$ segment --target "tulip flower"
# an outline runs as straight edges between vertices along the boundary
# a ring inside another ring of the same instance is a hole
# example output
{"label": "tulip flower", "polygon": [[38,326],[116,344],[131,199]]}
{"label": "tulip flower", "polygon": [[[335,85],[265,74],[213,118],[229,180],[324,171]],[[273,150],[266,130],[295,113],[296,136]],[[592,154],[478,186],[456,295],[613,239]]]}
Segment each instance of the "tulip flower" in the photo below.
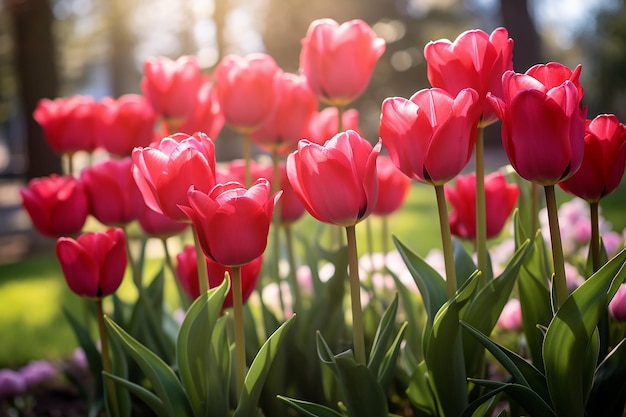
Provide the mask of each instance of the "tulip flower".
{"label": "tulip flower", "polygon": [[[181,253],[177,254],[176,276],[184,290],[191,299],[196,299],[200,294],[196,253],[195,249],[193,245],[186,245]],[[246,301],[256,286],[262,263],[263,257],[261,256],[246,264],[241,267],[242,292],[243,301]],[[232,268],[217,263],[206,257],[205,257],[208,273],[208,285],[210,289],[222,284],[226,271],[232,280]],[[223,308],[227,308],[233,305],[232,285],[224,301]]]}
{"label": "tulip flower", "polygon": [[497,321],[497,326],[504,330],[511,331],[522,331],[522,314],[520,301],[519,299],[511,298],[506,304],[502,310],[501,314]]}
{"label": "tulip flower", "polygon": [[138,221],[141,228],[146,235],[157,237],[163,239],[183,231],[188,225],[187,223],[176,221],[162,214],[151,209],[144,204],[141,213],[138,218]]}
{"label": "tulip flower", "polygon": [[79,296],[98,299],[114,293],[122,282],[127,263],[126,246],[126,238],[121,228],[107,230],[103,232],[88,232],[83,234],[76,239],[62,237],[57,240],[56,253],[69,288]]}
{"label": "tulip flower", "polygon": [[380,155],[377,159],[378,189],[378,200],[373,212],[376,215],[387,215],[392,213],[399,209],[405,201],[411,186],[411,179],[405,175],[395,166],[393,162],[388,156]]}
{"label": "tulip flower", "polygon": [[295,192],[311,215],[322,222],[343,226],[353,226],[369,216],[375,208],[378,196],[376,161],[381,148],[380,143],[374,147],[356,132],[350,130],[336,135],[323,146],[304,140],[299,141],[298,150],[289,155],[287,162],[287,175]]}
{"label": "tulip flower", "polygon": [[[279,217],[281,223],[291,223],[299,219],[305,211],[305,208],[296,193],[287,176],[286,163],[279,163],[278,167],[279,171],[279,184],[274,188],[282,190],[279,207]],[[274,166],[270,165],[259,165],[253,173],[255,178],[272,178],[271,182],[273,181],[274,175]]]}
{"label": "tulip flower", "polygon": [[584,154],[580,169],[568,179],[559,183],[559,186],[569,193],[577,196],[589,202],[597,202],[614,191],[618,186],[623,176],[626,163],[626,126],[620,122],[615,115],[604,114],[586,122],[584,141]]}
{"label": "tulip flower", "polygon": [[[313,113],[303,134],[303,138],[307,139],[311,142],[321,145],[334,136],[339,132],[338,108],[334,107],[325,107],[322,111]],[[341,131],[353,130],[360,134],[359,123],[359,112],[355,109],[350,109],[342,113],[342,127]]]}
{"label": "tulip flower", "polygon": [[621,284],[619,288],[613,298],[609,304],[609,311],[611,315],[616,321],[625,322],[626,320],[626,284]]}
{"label": "tulip flower", "polygon": [[192,136],[180,133],[163,138],[158,144],[144,148],[135,148],[132,155],[133,161],[133,175],[138,186],[148,207],[173,219],[181,221],[186,219],[185,215],[177,206],[181,204],[187,204],[187,192],[190,186],[194,185],[197,190],[208,192],[215,184],[215,156],[214,145],[211,139],[199,131]]}
{"label": "tulip flower", "polygon": [[72,176],[61,176],[54,174],[48,177],[37,178],[30,181],[27,187],[20,190],[23,202],[23,206],[29,215],[34,226],[41,234],[50,237],[56,237],[64,235],[74,235],[80,232],[89,213],[89,202],[83,184]]}
{"label": "tulip flower", "polygon": [[248,189],[236,182],[216,185],[208,194],[193,186],[189,188],[188,203],[180,207],[191,220],[197,232],[201,246],[206,256],[213,261],[226,266],[240,266],[250,262],[262,255],[266,247],[268,233],[274,207],[280,196],[279,192],[270,197],[270,185],[268,180],[263,178],[258,180]]}
{"label": "tulip flower", "polygon": [[96,121],[98,144],[111,154],[122,157],[130,156],[134,147],[147,146],[154,140],[154,125],[156,121],[156,116],[150,104],[143,96],[132,94],[122,95],[117,100],[107,96],[97,104],[96,113]]}
{"label": "tulip flower", "polygon": [[221,60],[215,69],[213,76],[218,99],[227,124],[240,131],[248,133],[259,127],[264,121],[268,119],[275,105],[276,99],[276,93],[274,87],[274,79],[280,70],[273,58],[267,54],[254,53],[243,58],[233,55],[228,55]]}
{"label": "tulip flower", "polygon": [[[449,220],[452,234],[459,237],[472,240],[476,240],[476,217],[475,213],[476,207],[476,186],[475,173],[467,175],[459,175],[456,180],[455,187],[444,186],[445,197],[452,207]],[[515,206],[519,193],[519,187],[515,184],[508,184],[504,175],[500,172],[495,172],[485,177],[487,232],[487,238],[493,238],[499,234]]]}
{"label": "tulip flower", "polygon": [[512,70],[513,66],[512,58],[513,40],[508,37],[508,31],[501,27],[494,30],[490,35],[481,30],[472,30],[461,33],[453,43],[446,39],[430,42],[425,46],[424,53],[427,63],[427,70],[428,78],[432,86],[446,90],[452,95],[456,95],[464,88],[473,88],[478,93],[482,108],[482,125],[485,126],[498,120],[486,100],[486,96],[489,92],[498,97],[502,97],[502,74],[508,70]]}
{"label": "tulip flower", "polygon": [[467,164],[472,154],[476,133],[476,129],[481,110],[478,94],[472,89],[464,89],[454,96],[441,89],[435,88],[418,91],[409,100],[398,97],[386,99],[382,105],[380,128],[380,137],[395,165],[408,176],[430,185],[442,185],[458,175]]}
{"label": "tulip flower", "polygon": [[300,72],[304,74],[312,90],[321,101],[332,106],[343,107],[351,102],[365,90],[371,78],[375,65],[385,50],[385,42],[382,38],[378,38],[375,32],[363,20],[354,20],[340,24],[331,19],[319,19],[310,24],[306,36],[302,41],[302,48],[300,56]]}
{"label": "tulip flower", "polygon": [[304,77],[288,73],[282,73],[276,77],[275,83],[277,102],[272,114],[259,128],[252,133],[251,138],[253,142],[263,149],[271,153],[275,152],[279,155],[285,155],[296,149],[297,143],[302,137],[309,120],[317,108],[317,101],[313,93],[310,89]]}
{"label": "tulip flower", "polygon": [[67,98],[58,98],[54,100],[42,99],[38,104],[33,114],[34,119],[42,126],[46,140],[51,149],[58,154],[70,154],[82,150],[91,152],[98,146],[96,134],[96,103],[92,97],[82,96],[74,96]]}
{"label": "tulip flower", "polygon": [[206,134],[211,138],[217,138],[222,129],[225,122],[217,97],[216,91],[208,80],[202,84],[197,93],[196,105],[190,115],[178,126],[177,131],[191,135],[196,132],[202,132]]}
{"label": "tulip flower", "polygon": [[205,81],[205,77],[202,75],[198,61],[195,56],[183,56],[174,61],[166,57],[155,57],[149,58],[144,62],[143,69],[144,75],[141,81],[141,88],[145,96],[151,104],[155,112],[159,114],[165,120],[188,118],[194,109],[198,91]]}
{"label": "tulip flower", "polygon": [[87,168],[81,172],[81,181],[84,185],[89,202],[91,214],[100,222],[109,226],[123,226],[138,218],[143,210],[144,203],[143,198],[132,175],[132,159],[129,157],[124,159],[109,159]]}

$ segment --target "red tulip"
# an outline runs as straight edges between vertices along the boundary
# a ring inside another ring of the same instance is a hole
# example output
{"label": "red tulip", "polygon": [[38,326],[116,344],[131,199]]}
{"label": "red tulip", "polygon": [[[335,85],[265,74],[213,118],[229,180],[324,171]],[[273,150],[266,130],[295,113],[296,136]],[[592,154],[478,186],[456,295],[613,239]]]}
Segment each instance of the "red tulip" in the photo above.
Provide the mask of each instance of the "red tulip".
{"label": "red tulip", "polygon": [[460,34],[453,43],[446,39],[428,43],[425,47],[424,52],[427,63],[428,78],[432,86],[443,89],[453,95],[457,95],[464,88],[472,88],[477,91],[482,108],[482,125],[485,126],[498,120],[486,100],[486,96],[489,92],[498,97],[502,97],[502,76],[504,72],[513,68],[512,56],[513,42],[505,28],[500,27],[494,30],[490,35],[480,30],[467,31]]}
{"label": "red tulip", "polygon": [[128,94],[116,99],[107,96],[98,103],[96,124],[97,128],[98,144],[111,154],[119,156],[129,156],[132,152],[133,148],[139,146],[148,146],[154,139],[154,125],[156,121],[156,115],[148,102],[142,95]]}
{"label": "red tulip", "polygon": [[148,99],[156,113],[165,119],[179,119],[188,117],[194,109],[198,91],[205,81],[205,77],[202,75],[198,61],[195,56],[183,56],[174,61],[166,57],[153,57],[146,60],[143,66],[144,76],[141,82],[141,87],[144,95]]}
{"label": "red tulip", "polygon": [[[186,245],[181,253],[177,255],[176,275],[182,287],[191,299],[196,299],[200,294],[198,275],[196,251],[194,245]],[[253,290],[255,289],[262,264],[263,257],[261,256],[241,267],[242,294],[244,303],[248,299]],[[228,272],[231,280],[232,278],[232,268],[217,263],[206,257],[205,258],[207,269],[209,282],[207,287],[212,288],[221,284],[224,280],[225,272]],[[232,285],[227,294],[223,304],[223,308],[227,308],[233,306],[232,289]]]}
{"label": "red tulip", "polygon": [[90,212],[100,222],[109,226],[122,226],[138,218],[143,210],[144,203],[143,198],[132,175],[132,159],[129,157],[124,159],[108,159],[83,170],[81,174],[81,181],[84,185],[90,205]]}
{"label": "red tulip", "polygon": [[176,221],[166,216],[151,209],[147,206],[143,204],[143,209],[138,218],[139,224],[144,233],[148,236],[158,237],[164,239],[183,231],[188,225],[188,223]]}
{"label": "red tulip", "polygon": [[227,266],[240,266],[250,262],[263,254],[267,244],[267,237],[275,204],[280,196],[280,192],[270,196],[270,183],[265,179],[259,179],[248,189],[236,182],[216,185],[208,194],[191,186],[188,193],[188,205],[180,205],[181,210],[191,219],[198,235],[201,246],[206,256],[217,263]]}
{"label": "red tulip", "polygon": [[456,97],[440,89],[434,88],[418,91],[409,100],[399,97],[386,99],[383,103],[380,126],[380,136],[396,166],[409,177],[434,185],[442,185],[457,176],[467,164],[472,154],[477,131],[476,127],[482,110],[478,94],[471,88],[461,90]]}
{"label": "red tulip", "polygon": [[122,229],[109,229],[104,232],[88,232],[81,235],[76,240],[64,237],[58,238],[56,246],[56,253],[69,288],[79,296],[93,298],[101,298],[115,292],[122,281],[127,263],[126,246],[126,239]]}
{"label": "red tulip", "polygon": [[281,155],[285,155],[296,149],[298,141],[302,138],[310,118],[317,108],[317,101],[313,93],[310,89],[304,77],[288,73],[283,73],[276,77],[275,83],[277,102],[273,112],[267,120],[256,130],[252,133],[251,138],[258,146],[270,152],[276,152]]}
{"label": "red tulip", "polygon": [[54,100],[44,99],[39,102],[33,114],[34,119],[42,126],[47,143],[53,151],[59,154],[70,154],[82,150],[91,152],[98,146],[96,134],[96,104],[93,98],[84,96],[75,96],[67,98],[58,98]]}
{"label": "red tulip", "polygon": [[304,140],[299,141],[298,150],[289,155],[287,162],[287,175],[295,192],[311,215],[322,222],[343,226],[353,226],[370,215],[374,209],[378,196],[376,161],[381,148],[380,142],[373,148],[371,144],[354,131],[338,133],[323,146]]}
{"label": "red tulip", "polygon": [[[319,112],[314,112],[308,123],[305,131],[302,137],[312,142],[322,145],[338,133],[339,133],[338,110],[336,107],[327,107]],[[359,123],[359,114],[357,109],[350,109],[342,113],[342,131],[353,130],[360,134]]]}
{"label": "red tulip", "polygon": [[377,203],[372,214],[379,215],[388,215],[399,209],[405,201],[411,186],[411,179],[399,170],[388,156],[380,155],[377,159],[378,189],[378,196]]}
{"label": "red tulip", "polygon": [[[503,98],[487,95],[495,112],[502,121],[502,139],[504,148],[513,167],[523,178],[541,185],[553,185],[570,177],[578,170],[582,162],[584,147],[584,128],[587,108],[580,108],[581,99],[579,86],[572,82],[571,77],[557,86],[552,85],[555,79],[543,76],[546,84],[530,75],[534,71],[532,67],[526,74],[518,74],[508,70],[503,76]],[[577,79],[580,67],[572,75]],[[539,73],[545,76],[549,72],[545,69]]]}
{"label": "red tulip", "polygon": [[194,185],[200,191],[208,192],[214,186],[216,181],[214,144],[210,138],[199,131],[192,136],[180,133],[163,138],[157,145],[144,148],[136,148],[133,152],[133,175],[146,203],[151,209],[176,220],[186,220],[185,214],[177,207],[181,204],[187,204],[187,192],[190,186]]}
{"label": "red tulip", "polygon": [[20,190],[23,202],[23,206],[28,213],[36,229],[45,236],[56,237],[64,235],[74,235],[80,232],[89,213],[89,205],[83,184],[72,176],[59,176],[54,174],[50,176],[31,180],[26,188]]}
{"label": "red tulip", "polygon": [[597,202],[604,197],[612,193],[618,186],[623,176],[626,163],[626,126],[620,122],[615,115],[603,114],[591,120],[587,120],[584,139],[585,147],[582,163],[580,168],[573,176],[559,184],[564,190],[589,202]]}
{"label": "red tulip", "polygon": [[319,19],[310,24],[306,36],[302,41],[302,48],[300,56],[300,72],[305,75],[312,90],[321,101],[333,106],[345,106],[359,96],[368,85],[376,63],[385,50],[385,42],[382,38],[378,38],[374,31],[363,20],[353,20],[340,25],[332,19]]}
{"label": "red tulip", "polygon": [[204,132],[211,138],[217,138],[225,122],[217,97],[216,91],[208,80],[198,89],[196,104],[190,116],[178,126],[177,131],[191,135],[196,132]]}
{"label": "red tulip", "polygon": [[274,86],[274,79],[280,70],[273,58],[269,55],[256,53],[248,55],[244,58],[233,55],[226,56],[219,62],[214,72],[214,79],[217,95],[227,124],[240,131],[249,132],[254,130],[267,120],[273,110],[276,100]]}
{"label": "red tulip", "polygon": [[[456,180],[455,187],[448,186],[444,187],[445,196],[452,208],[449,219],[452,234],[462,238],[475,240],[476,236],[476,173],[465,175],[459,175]],[[485,177],[486,223],[487,238],[498,236],[516,204],[519,193],[519,187],[515,184],[508,184],[504,175],[500,172],[495,172]]]}

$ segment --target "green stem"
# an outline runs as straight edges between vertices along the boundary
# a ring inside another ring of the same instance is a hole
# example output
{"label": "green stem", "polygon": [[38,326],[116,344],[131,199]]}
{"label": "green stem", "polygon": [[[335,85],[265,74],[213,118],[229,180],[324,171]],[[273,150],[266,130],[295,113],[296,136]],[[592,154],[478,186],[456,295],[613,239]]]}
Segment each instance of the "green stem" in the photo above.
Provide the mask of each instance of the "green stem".
{"label": "green stem", "polygon": [[484,128],[479,126],[475,146],[475,158],[476,180],[476,245],[478,268],[482,273],[479,278],[479,286],[484,286],[486,277],[487,265],[488,260],[487,253],[486,211],[486,205],[485,186],[484,182],[485,178],[484,147]]}
{"label": "green stem", "polygon": [[250,135],[246,133],[243,137],[243,155],[245,163],[245,184],[246,188],[250,188],[252,184],[251,163],[251,142]]}
{"label": "green stem", "polygon": [[539,206],[539,193],[538,184],[534,183],[531,183],[531,196],[532,194],[531,201],[531,227],[532,237],[539,229],[539,222],[538,218]]}
{"label": "green stem", "polygon": [[598,202],[590,202],[590,211],[591,233],[591,239],[590,243],[592,262],[593,271],[594,273],[599,270],[601,266],[600,253],[600,244],[599,221],[599,207]]}
{"label": "green stem", "polygon": [[338,113],[337,111],[338,117],[338,133],[343,131],[343,122],[344,106],[337,106]]}
{"label": "green stem", "polygon": [[237,398],[239,399],[243,390],[246,373],[245,333],[244,332],[243,309],[243,302],[241,276],[241,266],[237,266],[232,268],[233,302],[233,307],[235,327],[235,339],[236,361],[236,386]]}
{"label": "green stem", "polygon": [[371,221],[372,223],[372,217],[369,217],[364,220],[366,230],[367,252],[368,255],[370,260],[371,265],[373,268],[373,260],[374,250],[373,245],[372,226]]}
{"label": "green stem", "polygon": [[[99,297],[96,301],[97,316],[101,346],[101,352],[103,369],[107,374],[112,374],[112,369],[109,351],[107,335],[104,320],[104,314],[102,304],[102,299]],[[118,403],[115,388],[113,382],[110,378],[105,377],[106,382],[106,386],[109,402],[115,416],[119,415]]]}
{"label": "green stem", "polygon": [[205,294],[208,290],[208,273],[204,253],[201,247],[198,236],[197,231],[195,227],[193,227],[193,234],[196,253],[197,261],[198,276],[200,292],[201,294]]}
{"label": "green stem", "polygon": [[443,253],[445,265],[447,294],[448,298],[453,297],[457,290],[456,279],[456,275],[454,261],[454,254],[452,240],[445,197],[443,185],[436,185],[435,188],[436,193],[442,243]]}
{"label": "green stem", "polygon": [[290,224],[282,224],[285,233],[287,249],[287,253],[289,266],[289,278],[291,283],[291,287],[294,300],[293,307],[294,312],[302,312],[302,298],[300,289],[297,277],[296,265],[295,260],[293,242],[293,238]]}
{"label": "green stem", "polygon": [[70,153],[65,154],[67,161],[67,174],[71,176],[73,175],[74,165],[73,160],[74,152],[70,152]]}
{"label": "green stem", "polygon": [[185,292],[182,287],[177,276],[171,257],[167,243],[167,238],[160,238],[163,244],[165,261],[167,267],[170,271],[175,283],[179,297],[180,304],[182,308],[186,311],[191,303],[189,297]]}
{"label": "green stem", "polygon": [[363,319],[360,295],[360,283],[358,265],[358,257],[356,237],[355,226],[346,226],[346,233],[348,245],[348,253],[351,301],[353,328],[353,333],[355,357],[356,361],[361,364],[366,364],[366,358]]}
{"label": "green stem", "polygon": [[[285,305],[281,287],[281,281],[279,264],[280,260],[280,233],[281,215],[280,216],[281,205],[280,198],[274,207],[272,222],[272,249],[274,256],[273,270],[274,280],[278,287],[279,302],[284,316],[285,316]],[[272,195],[280,190],[280,162],[278,153],[275,149],[270,156],[272,156],[273,176],[271,184],[271,193]]]}
{"label": "green stem", "polygon": [[556,201],[554,185],[544,186],[551,238],[551,243],[554,271],[554,275],[553,284],[555,288],[556,305],[559,309],[568,296],[568,292],[565,273],[563,252],[558,217],[558,210]]}

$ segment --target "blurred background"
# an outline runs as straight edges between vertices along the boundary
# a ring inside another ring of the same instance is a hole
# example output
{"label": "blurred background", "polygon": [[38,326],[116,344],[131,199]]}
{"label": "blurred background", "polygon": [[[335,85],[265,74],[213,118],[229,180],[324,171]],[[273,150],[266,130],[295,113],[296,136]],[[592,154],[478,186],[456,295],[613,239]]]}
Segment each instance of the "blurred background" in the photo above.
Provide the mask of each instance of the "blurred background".
{"label": "blurred background", "polygon": [[[284,70],[297,72],[300,43],[311,21],[327,16],[341,22],[356,18],[366,20],[387,43],[387,50],[379,62],[368,90],[354,105],[360,110],[362,130],[371,141],[377,141],[380,106],[385,97],[396,96],[410,97],[417,90],[428,87],[423,49],[428,41],[443,38],[454,39],[464,30],[479,28],[489,32],[499,26],[506,26],[515,42],[514,55],[515,70],[522,72],[538,62],[559,61],[573,68],[579,63],[583,64],[582,80],[590,117],[603,113],[614,113],[626,121],[626,0],[253,0],[0,0],[0,183],[5,185],[0,190],[0,231],[13,243],[16,237],[10,233],[19,219],[9,216],[20,203],[17,187],[29,179],[60,171],[59,159],[49,149],[31,115],[39,99],[80,94],[91,95],[98,99],[108,95],[116,97],[126,93],[140,93],[142,63],[147,57],[161,55],[174,58],[187,54],[197,55],[208,73],[224,55],[264,52],[272,55]],[[497,150],[499,146],[499,125],[487,129],[487,144]],[[225,128],[219,138],[234,134]]]}

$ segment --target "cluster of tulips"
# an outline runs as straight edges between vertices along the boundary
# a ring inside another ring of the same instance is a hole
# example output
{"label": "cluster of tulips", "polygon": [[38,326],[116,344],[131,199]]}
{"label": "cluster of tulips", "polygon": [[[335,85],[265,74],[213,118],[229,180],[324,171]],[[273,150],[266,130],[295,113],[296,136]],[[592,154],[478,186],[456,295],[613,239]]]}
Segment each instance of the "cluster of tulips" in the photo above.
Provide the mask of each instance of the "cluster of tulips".
{"label": "cluster of tulips", "polygon": [[[424,52],[431,86],[408,97],[386,98],[381,107],[379,139],[373,144],[359,133],[357,111],[348,107],[365,90],[386,43],[362,20],[340,23],[325,18],[312,23],[301,45],[300,74],[284,73],[267,54],[223,57],[210,76],[202,72],[195,57],[149,59],[144,65],[143,94],[98,101],[85,97],[43,100],[33,115],[41,125],[52,150],[65,156],[68,174],[36,179],[21,191],[25,208],[39,232],[58,238],[56,252],[69,288],[85,299],[96,300],[101,350],[89,343],[88,330],[71,318],[72,324],[95,372],[94,408],[119,417],[138,411],[130,400],[130,392],[159,416],[290,415],[294,411],[310,416],[490,416],[506,402],[511,414],[536,416],[620,415],[624,408],[625,336],[614,329],[626,302],[615,296],[615,314],[609,315],[608,305],[617,293],[623,300],[625,251],[608,260],[598,226],[599,201],[618,187],[626,162],[626,127],[612,114],[588,120],[579,79],[581,66],[573,70],[558,63],[536,65],[523,74],[512,71],[513,41],[502,27],[489,34],[477,29],[463,33],[453,42],[443,40],[427,43]],[[413,179],[434,186],[439,215],[445,271],[442,276],[401,242],[394,240],[419,294],[401,281],[389,267],[398,295],[395,299],[377,295],[359,272],[355,227],[374,213],[384,218],[402,206]],[[142,267],[128,246],[128,225],[136,220],[146,235],[166,242],[172,235],[193,236],[173,266],[165,243],[166,259],[179,287],[181,305],[187,312],[173,335],[157,277],[150,283],[142,279]],[[586,281],[570,295],[565,272],[554,185],[590,203],[590,263],[583,267]],[[309,241],[304,258],[310,260],[310,288],[306,297],[296,273],[298,270],[291,225],[306,212],[331,227],[328,249]],[[488,338],[514,290],[518,297],[527,344],[525,358]],[[274,262],[265,269],[271,282],[288,283],[289,315],[281,295],[282,316],[271,313],[262,299],[257,313],[244,303],[257,287],[270,232]],[[486,240],[499,235],[523,192],[525,208],[514,216],[515,252],[501,274],[494,278]],[[518,183],[509,183],[503,172],[485,174],[483,130],[500,119],[503,144]],[[224,125],[243,135],[243,159],[228,164],[216,164],[216,139]],[[552,256],[548,261],[537,217],[539,211],[538,187],[544,187]],[[129,309],[115,295],[128,267],[138,290],[137,304]],[[77,173],[73,161],[76,152],[104,149],[110,156]],[[509,375],[504,381],[485,374],[486,348]],[[83,233],[84,221],[90,213],[109,230]],[[319,262],[334,263],[336,273],[326,283],[319,279]],[[285,230],[288,274],[280,269],[280,230]],[[253,160],[251,143],[270,156],[271,165]],[[102,303],[104,297],[114,294],[113,310],[107,318]],[[130,376],[128,362],[136,362],[144,377]],[[474,154],[476,173],[460,175]],[[365,290],[371,299],[365,308],[360,300]],[[318,356],[325,371],[306,355]],[[451,235],[474,245],[460,245]],[[467,248],[476,249],[476,264]]]}

